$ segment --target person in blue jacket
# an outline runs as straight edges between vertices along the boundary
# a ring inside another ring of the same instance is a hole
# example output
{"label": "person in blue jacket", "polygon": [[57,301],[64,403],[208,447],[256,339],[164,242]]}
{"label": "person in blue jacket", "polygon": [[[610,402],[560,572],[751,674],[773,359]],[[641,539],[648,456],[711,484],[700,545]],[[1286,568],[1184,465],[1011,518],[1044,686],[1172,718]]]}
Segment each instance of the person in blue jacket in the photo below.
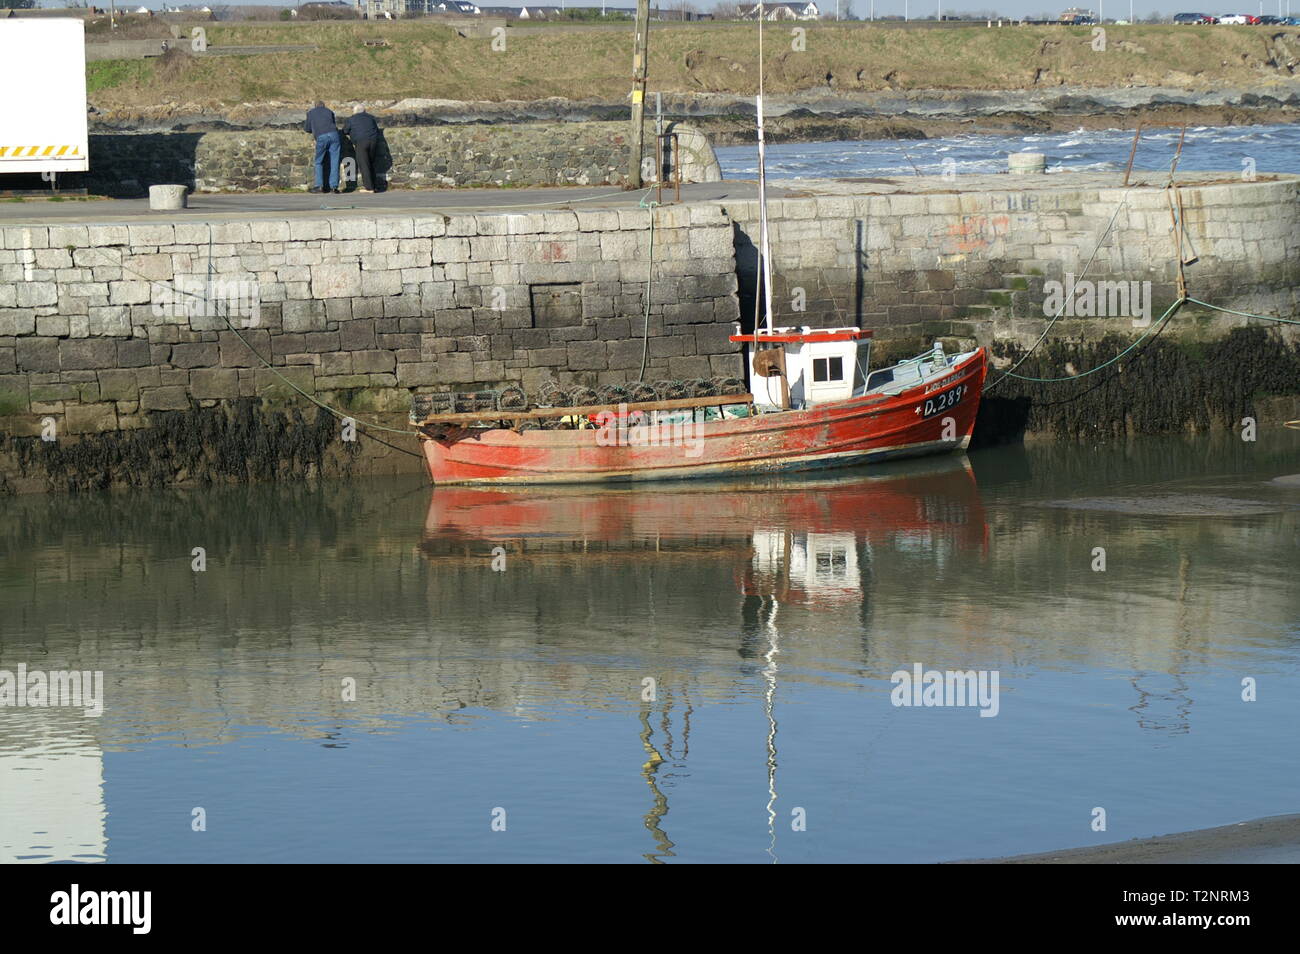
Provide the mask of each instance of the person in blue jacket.
{"label": "person in blue jacket", "polygon": [[313,193],[330,192],[339,192],[339,169],[341,141],[334,113],[321,101],[317,101],[314,107],[306,115],[304,129],[314,136],[316,145],[314,162],[315,184],[309,191]]}

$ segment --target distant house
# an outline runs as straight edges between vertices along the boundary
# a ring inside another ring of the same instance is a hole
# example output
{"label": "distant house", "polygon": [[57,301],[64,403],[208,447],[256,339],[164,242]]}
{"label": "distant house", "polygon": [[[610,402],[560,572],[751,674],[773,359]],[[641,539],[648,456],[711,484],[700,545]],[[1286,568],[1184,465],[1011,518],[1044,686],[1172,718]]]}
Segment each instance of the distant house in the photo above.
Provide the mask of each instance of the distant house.
{"label": "distant house", "polygon": [[816,4],[812,2],[803,3],[797,2],[788,3],[762,3],[742,8],[741,19],[756,20],[760,14],[766,21],[797,20],[816,20],[820,18],[820,12]]}

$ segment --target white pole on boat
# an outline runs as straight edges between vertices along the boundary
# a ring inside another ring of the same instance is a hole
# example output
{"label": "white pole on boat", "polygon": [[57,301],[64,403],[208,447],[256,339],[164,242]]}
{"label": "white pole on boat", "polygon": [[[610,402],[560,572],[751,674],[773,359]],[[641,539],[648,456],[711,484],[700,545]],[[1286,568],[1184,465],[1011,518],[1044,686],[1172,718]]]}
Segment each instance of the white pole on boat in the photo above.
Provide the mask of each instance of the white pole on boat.
{"label": "white pole on boat", "polygon": [[[772,317],[772,289],[766,194],[765,161],[765,142],[763,100],[763,29],[764,9],[761,3],[757,6],[759,34],[758,93],[756,99],[757,132],[758,146],[758,174],[760,230],[759,267],[757,274],[763,285],[764,325],[770,334],[773,328]],[[757,320],[755,326],[757,332],[758,324]]]}

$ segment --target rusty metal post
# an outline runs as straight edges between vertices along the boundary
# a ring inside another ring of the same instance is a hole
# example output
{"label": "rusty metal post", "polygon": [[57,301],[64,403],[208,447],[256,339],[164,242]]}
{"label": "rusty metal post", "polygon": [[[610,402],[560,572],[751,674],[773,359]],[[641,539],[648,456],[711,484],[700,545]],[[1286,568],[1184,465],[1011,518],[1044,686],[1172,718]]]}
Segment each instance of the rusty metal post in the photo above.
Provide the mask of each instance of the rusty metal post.
{"label": "rusty metal post", "polygon": [[1123,184],[1125,187],[1129,187],[1130,176],[1134,162],[1143,123],[1140,119],[1136,127],[1133,141],[1125,172]]}
{"label": "rusty metal post", "polygon": [[680,204],[681,198],[681,187],[682,165],[679,138],[678,133],[672,133],[672,158],[675,175],[675,202]]}
{"label": "rusty metal post", "polygon": [[665,137],[662,133],[656,135],[655,144],[656,176],[655,174],[656,190],[656,200],[657,204],[662,205],[663,172],[663,145]]}

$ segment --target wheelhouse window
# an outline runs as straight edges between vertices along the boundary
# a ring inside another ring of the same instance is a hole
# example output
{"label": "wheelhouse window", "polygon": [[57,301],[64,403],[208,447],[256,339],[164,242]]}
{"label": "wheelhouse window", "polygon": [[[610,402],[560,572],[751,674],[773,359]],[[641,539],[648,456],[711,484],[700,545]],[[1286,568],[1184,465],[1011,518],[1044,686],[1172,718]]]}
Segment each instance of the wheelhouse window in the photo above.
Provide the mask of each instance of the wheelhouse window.
{"label": "wheelhouse window", "polygon": [[843,358],[838,357],[818,358],[813,358],[813,383],[828,382],[838,382],[844,380],[843,367]]}
{"label": "wheelhouse window", "polygon": [[820,580],[842,580],[848,578],[848,567],[847,552],[842,546],[826,551],[818,551],[815,556],[816,566],[815,577]]}

